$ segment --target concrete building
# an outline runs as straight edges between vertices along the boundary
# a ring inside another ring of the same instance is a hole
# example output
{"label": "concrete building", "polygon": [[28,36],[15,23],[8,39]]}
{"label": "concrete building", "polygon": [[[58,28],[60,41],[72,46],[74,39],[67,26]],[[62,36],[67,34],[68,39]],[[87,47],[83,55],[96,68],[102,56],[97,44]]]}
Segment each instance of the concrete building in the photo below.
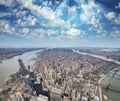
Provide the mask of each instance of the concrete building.
{"label": "concrete building", "polygon": [[9,96],[10,94],[10,99],[13,101],[24,101],[24,100],[21,94],[18,92],[12,93],[14,92],[10,92]]}
{"label": "concrete building", "polygon": [[34,96],[29,100],[32,101],[48,101],[48,97],[41,95],[38,96],[40,97]]}
{"label": "concrete building", "polygon": [[62,96],[61,98],[62,91],[61,90],[56,88],[52,88],[50,94],[51,101],[62,101]]}
{"label": "concrete building", "polygon": [[18,60],[20,67],[20,72],[22,76],[25,76],[26,74],[26,69],[22,61],[22,59],[18,59]]}

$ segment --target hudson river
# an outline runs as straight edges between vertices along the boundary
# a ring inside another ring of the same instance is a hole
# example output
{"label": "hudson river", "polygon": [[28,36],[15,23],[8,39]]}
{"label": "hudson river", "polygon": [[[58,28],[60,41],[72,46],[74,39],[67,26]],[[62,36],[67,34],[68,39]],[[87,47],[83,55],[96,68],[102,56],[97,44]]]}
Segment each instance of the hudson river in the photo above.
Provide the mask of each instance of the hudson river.
{"label": "hudson river", "polygon": [[32,68],[35,62],[35,58],[38,56],[35,54],[39,52],[43,50],[37,50],[35,51],[27,52],[21,55],[13,57],[13,58],[5,60],[2,61],[2,64],[0,64],[0,88],[1,90],[4,86],[5,82],[4,83],[5,79],[6,79],[10,76],[9,75],[14,73],[18,71],[20,66],[19,65],[18,60],[19,58],[23,60],[24,65],[26,66],[30,65]]}

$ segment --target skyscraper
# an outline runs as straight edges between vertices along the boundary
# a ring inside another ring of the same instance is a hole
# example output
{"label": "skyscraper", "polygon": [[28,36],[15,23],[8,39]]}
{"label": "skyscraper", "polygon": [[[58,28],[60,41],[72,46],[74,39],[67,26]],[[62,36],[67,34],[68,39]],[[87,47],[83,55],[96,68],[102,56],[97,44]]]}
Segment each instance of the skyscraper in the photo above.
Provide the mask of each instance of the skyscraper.
{"label": "skyscraper", "polygon": [[26,69],[22,61],[22,59],[18,59],[18,60],[20,67],[20,72],[22,75],[22,76],[26,75]]}

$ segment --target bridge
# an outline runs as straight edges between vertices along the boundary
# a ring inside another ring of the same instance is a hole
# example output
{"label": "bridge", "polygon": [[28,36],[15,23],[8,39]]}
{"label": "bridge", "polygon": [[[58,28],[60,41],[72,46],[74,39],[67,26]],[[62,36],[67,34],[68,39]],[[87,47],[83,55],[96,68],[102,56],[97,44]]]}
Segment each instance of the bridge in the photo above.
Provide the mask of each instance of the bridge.
{"label": "bridge", "polygon": [[80,81],[88,82],[97,86],[100,86],[106,89],[107,91],[108,89],[113,90],[119,92],[120,92],[120,87],[114,86],[112,85],[108,82],[107,84],[96,82],[90,80],[86,80],[83,78],[79,77],[74,74],[75,77],[72,77],[75,78],[76,76],[76,78],[80,79]]}

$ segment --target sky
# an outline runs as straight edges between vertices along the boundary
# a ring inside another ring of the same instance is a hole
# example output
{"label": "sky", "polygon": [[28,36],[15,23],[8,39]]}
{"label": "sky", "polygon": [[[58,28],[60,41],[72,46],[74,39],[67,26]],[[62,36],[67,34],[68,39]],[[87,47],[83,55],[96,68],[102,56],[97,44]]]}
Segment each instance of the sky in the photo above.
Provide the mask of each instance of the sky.
{"label": "sky", "polygon": [[105,47],[120,48],[120,0],[0,0],[0,47],[54,47]]}

